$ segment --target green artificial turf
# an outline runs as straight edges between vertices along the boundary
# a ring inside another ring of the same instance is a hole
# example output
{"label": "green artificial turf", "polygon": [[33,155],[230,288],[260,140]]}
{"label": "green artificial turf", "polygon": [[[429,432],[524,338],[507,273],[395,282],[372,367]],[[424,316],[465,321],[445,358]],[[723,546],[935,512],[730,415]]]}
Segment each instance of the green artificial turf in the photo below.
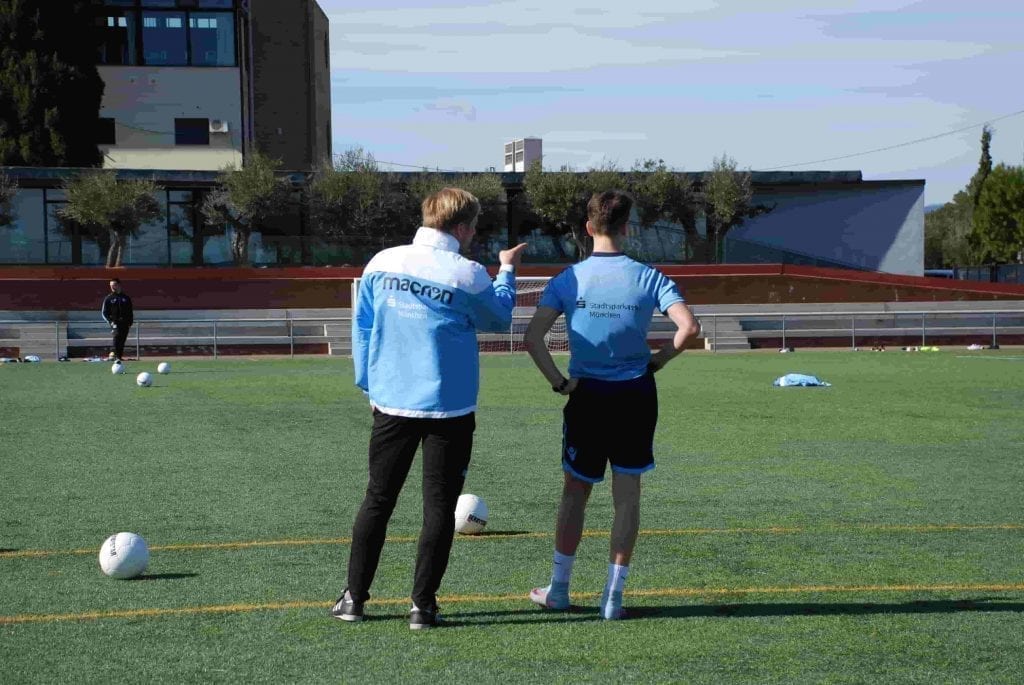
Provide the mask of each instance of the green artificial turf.
{"label": "green artificial turf", "polygon": [[[655,471],[645,476],[641,534],[627,587],[628,622],[602,622],[594,606],[604,581],[612,506],[607,483],[594,487],[573,582],[575,610],[564,615],[535,610],[525,595],[549,579],[554,515],[562,482],[559,461],[561,404],[525,356],[485,356],[474,455],[465,490],[485,498],[491,512],[487,535],[457,539],[439,601],[450,626],[423,634],[409,630],[406,620],[421,505],[416,467],[398,504],[364,624],[343,624],[325,613],[342,586],[352,522],[365,486],[369,410],[345,359],[179,361],[149,389],[134,386],[134,373],[155,370],[156,361],[130,362],[127,376],[112,376],[106,363],[0,365],[0,680],[7,682],[532,682],[1018,682],[1024,667],[1024,351],[980,353],[820,352],[685,355],[658,375],[661,408]],[[142,579],[119,581],[102,576],[95,557],[104,538],[123,529],[143,535],[154,551]],[[771,380],[787,372],[812,373],[834,384],[829,388],[772,388]]]}

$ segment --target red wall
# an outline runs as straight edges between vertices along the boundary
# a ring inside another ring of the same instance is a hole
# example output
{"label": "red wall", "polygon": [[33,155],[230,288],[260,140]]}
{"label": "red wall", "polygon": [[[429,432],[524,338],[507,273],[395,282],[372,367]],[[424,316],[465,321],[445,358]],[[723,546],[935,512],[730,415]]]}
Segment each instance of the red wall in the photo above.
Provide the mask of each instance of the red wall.
{"label": "red wall", "polygon": [[[98,310],[112,276],[121,278],[126,292],[133,298],[136,309],[265,309],[350,307],[351,280],[361,274],[361,269],[343,267],[258,269],[254,268],[147,268],[113,269],[78,267],[12,267],[0,269],[0,310]],[[1024,286],[961,281],[820,268],[779,265],[670,265],[658,268],[678,282],[690,304],[774,304],[801,303],[988,300],[1024,300]],[[520,275],[554,275],[565,266],[523,267]]]}

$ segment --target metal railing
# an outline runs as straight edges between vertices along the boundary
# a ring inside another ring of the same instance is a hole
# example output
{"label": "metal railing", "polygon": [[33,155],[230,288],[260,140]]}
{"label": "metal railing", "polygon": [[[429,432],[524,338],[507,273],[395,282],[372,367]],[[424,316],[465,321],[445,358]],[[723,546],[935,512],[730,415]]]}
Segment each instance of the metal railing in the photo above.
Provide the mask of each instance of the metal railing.
{"label": "metal railing", "polygon": [[[737,338],[754,339],[780,338],[784,348],[795,338],[844,339],[855,349],[859,340],[875,337],[919,338],[922,346],[927,345],[928,339],[970,336],[998,345],[1000,336],[1024,336],[1024,309],[1002,309],[906,311],[876,310],[846,311],[768,311],[697,313],[702,325],[701,337],[710,341],[713,351],[719,342]],[[216,359],[225,345],[288,344],[289,356],[295,356],[296,345],[304,343],[328,343],[337,338],[352,340],[352,316],[339,317],[289,318],[140,319],[135,322],[131,335],[137,357],[141,358],[144,345],[209,346]],[[0,327],[15,327],[20,337],[0,337],[0,347],[24,347],[27,340],[37,349],[52,343],[55,357],[63,356],[62,343],[68,347],[109,346],[109,329],[103,322],[0,320]],[[481,334],[480,339],[508,336],[508,341],[494,347],[503,351],[515,351],[531,312],[518,307],[514,323],[508,334]],[[667,319],[657,316],[651,331],[652,339],[670,335]],[[736,322],[729,331],[719,325],[719,318]],[[327,326],[342,326],[333,334],[327,334]],[[43,334],[41,329],[51,328],[53,333]],[[98,335],[81,336],[94,330]]]}
{"label": "metal railing", "polygon": [[[342,337],[351,331],[351,317],[275,318],[175,319],[141,319],[134,322],[129,340],[133,338],[137,358],[142,358],[143,345],[198,346],[211,346],[214,359],[218,358],[222,347],[231,343],[251,345],[288,343],[290,357],[295,355],[295,345],[306,342],[329,343],[331,338]],[[21,334],[26,329],[53,326],[52,340],[56,358],[64,356],[61,349],[62,338],[67,348],[90,346],[110,346],[109,326],[103,322],[2,320],[0,326],[18,327]],[[23,335],[16,338],[0,338],[0,346],[13,346],[24,347],[27,339],[39,346],[47,340],[36,334],[27,338]],[[326,326],[341,325],[347,327],[342,335],[327,335]],[[176,335],[166,335],[164,329],[185,326],[195,329]],[[314,334],[304,332],[307,327],[322,327],[322,332]],[[79,334],[93,331],[107,334],[82,337]],[[259,330],[279,327],[280,331],[268,332]],[[61,326],[67,327],[67,332],[62,336]]]}
{"label": "metal railing", "polygon": [[[907,337],[920,335],[921,346],[927,345],[928,336],[947,338],[951,336],[986,336],[992,346],[998,345],[998,335],[1024,335],[1024,310],[1002,309],[980,309],[974,310],[882,311],[814,311],[738,312],[699,314],[702,325],[702,336],[707,339],[709,332],[713,350],[719,341],[718,319],[739,320],[741,331],[737,334],[747,338],[781,338],[784,349],[793,338],[849,338],[849,348],[856,348],[858,337],[862,339],[876,337]],[[811,328],[805,324],[815,322],[826,325]],[[711,320],[710,332],[706,322],[707,318]]]}

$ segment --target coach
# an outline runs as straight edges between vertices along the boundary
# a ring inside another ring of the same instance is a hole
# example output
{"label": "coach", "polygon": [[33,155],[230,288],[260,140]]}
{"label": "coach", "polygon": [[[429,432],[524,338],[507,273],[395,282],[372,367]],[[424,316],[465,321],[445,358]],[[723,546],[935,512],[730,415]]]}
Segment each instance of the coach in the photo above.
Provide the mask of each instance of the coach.
{"label": "coach", "polygon": [[496,332],[509,330],[515,301],[515,272],[526,244],[499,252],[500,270],[493,283],[484,267],[458,254],[472,243],[480,208],[477,198],[462,189],[446,188],[423,200],[422,223],[411,244],[384,250],[373,257],[365,268],[355,305],[353,355],[356,385],[368,394],[374,418],[369,445],[369,483],[353,528],[346,589],[331,610],[331,615],[344,621],[360,621],[378,565],[389,521],[419,445],[423,446],[423,516],[414,577],[410,623],[412,630],[438,626],[436,595],[447,566],[454,533],[454,512],[470,460],[479,382],[479,363],[476,331]]}

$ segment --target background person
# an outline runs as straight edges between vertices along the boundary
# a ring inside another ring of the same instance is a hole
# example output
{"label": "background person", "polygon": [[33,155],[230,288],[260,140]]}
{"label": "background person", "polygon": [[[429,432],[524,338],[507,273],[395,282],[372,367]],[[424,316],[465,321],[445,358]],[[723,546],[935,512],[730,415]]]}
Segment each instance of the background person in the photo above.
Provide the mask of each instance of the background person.
{"label": "background person", "polygon": [[109,354],[111,358],[122,362],[124,355],[124,347],[130,328],[133,324],[133,307],[131,299],[123,290],[119,278],[114,278],[109,281],[110,293],[104,297],[101,309],[102,318],[111,326],[113,351]]}

